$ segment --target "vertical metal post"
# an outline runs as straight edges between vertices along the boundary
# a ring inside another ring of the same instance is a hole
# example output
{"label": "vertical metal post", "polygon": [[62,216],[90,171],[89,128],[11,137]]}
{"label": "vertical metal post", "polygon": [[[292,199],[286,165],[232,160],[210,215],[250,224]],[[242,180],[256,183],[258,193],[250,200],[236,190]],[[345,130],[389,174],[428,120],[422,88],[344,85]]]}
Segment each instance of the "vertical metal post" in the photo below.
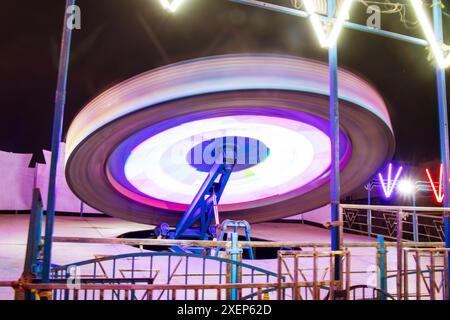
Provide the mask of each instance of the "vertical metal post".
{"label": "vertical metal post", "polygon": [[414,242],[418,242],[419,241],[418,226],[418,219],[416,209],[416,190],[414,190],[412,194],[413,215],[413,234]]}
{"label": "vertical metal post", "polygon": [[80,217],[83,218],[84,210],[84,203],[82,200],[80,203]]}
{"label": "vertical metal post", "polygon": [[416,300],[421,300],[421,273],[422,275],[421,268],[421,258],[420,251],[416,250],[415,254],[416,270]]}
{"label": "vertical metal post", "polygon": [[[329,76],[330,98],[329,104],[330,112],[330,126],[331,148],[331,179],[330,183],[331,195],[331,221],[335,223],[331,226],[331,250],[336,251],[340,250],[339,223],[340,181],[340,170],[339,125],[339,112],[338,89],[338,77],[337,54],[337,45],[335,44],[329,48]],[[336,1],[334,0],[327,1],[328,16],[330,19],[334,17],[336,9]],[[341,259],[337,256],[335,266],[335,280],[340,280],[340,265]]]}
{"label": "vertical metal post", "polygon": [[403,246],[402,242],[403,228],[403,214],[402,210],[398,210],[396,219],[397,229],[397,299],[400,300],[402,299],[402,285],[403,265],[403,258],[402,251]]}
{"label": "vertical metal post", "polygon": [[367,203],[369,207],[367,211],[367,228],[368,236],[371,237],[372,233],[372,214],[370,206],[371,204],[371,196],[372,184],[370,181],[367,185],[368,197]]}
{"label": "vertical metal post", "polygon": [[380,295],[379,299],[384,300],[386,300],[385,292],[387,291],[387,279],[386,258],[386,253],[387,253],[385,245],[384,236],[378,235],[377,239],[378,243],[378,253],[377,251],[378,260],[379,274],[378,285],[382,292]]}
{"label": "vertical metal post", "polygon": [[61,44],[61,48],[59,62],[57,85],[55,97],[55,106],[53,124],[51,146],[51,157],[49,183],[47,203],[44,250],[43,269],[43,281],[48,282],[50,278],[51,258],[52,242],[54,223],[55,207],[56,181],[57,165],[59,154],[59,147],[61,139],[66,95],[69,61],[72,28],[67,25],[67,8],[75,4],[75,0],[66,0],[65,11]]}
{"label": "vertical metal post", "polygon": [[430,250],[430,275],[429,280],[430,296],[430,300],[436,300],[436,287],[435,283],[436,283],[435,264],[435,255],[434,257],[435,252],[432,250]]}
{"label": "vertical metal post", "polygon": [[[447,100],[446,89],[445,70],[436,65],[436,74],[438,99],[439,121],[440,148],[441,156],[441,161],[443,165],[443,172],[444,180],[443,178],[444,196],[444,208],[449,206],[450,185],[448,179],[448,175],[450,171],[449,141],[448,130]],[[436,40],[441,44],[443,41],[443,30],[442,17],[441,0],[433,0],[433,13],[434,31],[436,36]],[[444,222],[445,242],[446,248],[450,248],[450,218],[447,214],[444,218]],[[450,292],[447,292],[447,299],[450,299]],[[450,252],[448,252],[448,257],[450,257]],[[448,282],[447,287],[450,285]]]}
{"label": "vertical metal post", "polygon": [[[232,233],[231,234],[231,248],[227,250],[227,254],[231,255],[231,260],[237,262],[239,261],[239,256],[242,252],[242,249],[239,248],[238,243],[238,233],[234,232]],[[234,284],[238,283],[239,269],[237,264],[233,263],[231,267],[231,283]],[[238,292],[237,288],[233,288],[229,291],[231,291],[231,300],[237,300],[238,298]]]}
{"label": "vertical metal post", "polygon": [[403,277],[403,294],[404,300],[408,300],[409,298],[409,272],[408,274],[409,265],[408,261],[409,257],[409,252],[408,250],[404,250],[403,253],[404,269],[405,271]]}
{"label": "vertical metal post", "polygon": [[[42,233],[42,202],[40,192],[36,187],[33,191],[32,207],[31,210],[29,226],[27,243],[26,256],[24,265],[23,276],[27,277],[35,273],[36,273],[37,260],[39,252],[39,247],[41,239]],[[38,277],[40,275],[34,275]]]}

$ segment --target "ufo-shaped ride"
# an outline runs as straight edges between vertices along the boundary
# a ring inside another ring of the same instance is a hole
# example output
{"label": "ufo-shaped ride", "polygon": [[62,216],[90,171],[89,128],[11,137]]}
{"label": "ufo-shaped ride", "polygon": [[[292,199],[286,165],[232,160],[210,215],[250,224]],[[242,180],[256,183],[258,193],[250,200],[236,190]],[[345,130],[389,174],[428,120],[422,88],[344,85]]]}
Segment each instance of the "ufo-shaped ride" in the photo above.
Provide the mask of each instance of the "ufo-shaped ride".
{"label": "ufo-shaped ride", "polygon": [[[220,219],[246,220],[250,222],[260,222],[290,216],[328,204],[330,196],[329,188],[331,153],[329,130],[329,107],[328,66],[320,62],[288,56],[274,55],[224,55],[181,62],[144,73],[123,82],[106,91],[87,104],[72,122],[66,138],[66,179],[73,192],[87,204],[109,215],[145,224],[177,223],[208,176],[215,150],[215,141],[238,141],[237,147],[245,151],[243,163],[235,166],[220,200]],[[341,187],[342,194],[347,194],[363,184],[391,158],[394,148],[394,135],[386,105],[378,92],[366,81],[345,70],[339,70]],[[251,150],[256,150],[250,162]]]}

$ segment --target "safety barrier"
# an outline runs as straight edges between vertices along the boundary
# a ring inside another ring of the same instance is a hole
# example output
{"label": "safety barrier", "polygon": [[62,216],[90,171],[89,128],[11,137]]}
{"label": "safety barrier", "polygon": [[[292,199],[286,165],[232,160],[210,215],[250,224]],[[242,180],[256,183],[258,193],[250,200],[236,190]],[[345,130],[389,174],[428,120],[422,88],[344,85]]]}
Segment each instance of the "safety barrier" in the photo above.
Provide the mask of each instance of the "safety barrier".
{"label": "safety barrier", "polygon": [[[377,241],[369,239],[365,242],[343,242],[344,224],[340,224],[341,242],[339,251],[330,251],[330,243],[284,241],[280,242],[252,241],[238,241],[237,234],[233,232],[227,241],[202,241],[194,240],[99,238],[54,237],[54,242],[77,243],[118,244],[146,248],[153,246],[164,247],[180,246],[203,247],[208,255],[168,252],[136,252],[115,256],[97,256],[93,259],[53,268],[50,281],[45,284],[39,277],[39,246],[29,246],[23,277],[17,282],[3,282],[0,286],[11,286],[15,288],[16,298],[37,299],[37,294],[44,299],[218,299],[258,299],[262,296],[267,299],[449,299],[448,255],[450,249],[444,247],[444,242],[415,242],[405,240],[403,227],[412,207],[387,207],[386,212],[395,212],[395,242],[385,242],[383,236],[378,236]],[[255,260],[242,261],[242,248],[300,248],[301,250],[278,250],[278,260],[271,259],[271,263]],[[366,210],[368,206],[342,205],[340,212],[342,218],[346,210]],[[416,208],[417,212],[422,211],[446,215],[445,208]],[[215,257],[214,252],[219,247],[225,248],[220,257]],[[41,217],[41,209],[36,211],[38,215],[32,215],[31,223]],[[36,234],[30,234],[30,239],[41,245]],[[371,206],[371,210],[383,211],[381,206]]]}

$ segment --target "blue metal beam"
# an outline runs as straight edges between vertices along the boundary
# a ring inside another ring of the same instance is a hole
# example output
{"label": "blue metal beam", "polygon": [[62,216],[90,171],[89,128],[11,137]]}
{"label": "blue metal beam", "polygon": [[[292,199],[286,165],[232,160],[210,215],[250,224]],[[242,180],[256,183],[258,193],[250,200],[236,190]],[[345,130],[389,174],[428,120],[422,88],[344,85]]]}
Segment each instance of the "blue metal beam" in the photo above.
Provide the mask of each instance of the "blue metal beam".
{"label": "blue metal beam", "polygon": [[[429,44],[426,40],[405,35],[397,33],[374,28],[347,21],[345,21],[343,27],[348,29],[365,32],[389,38],[405,42],[416,45],[423,46],[428,46]],[[280,13],[282,13],[298,17],[305,18],[309,16],[307,12],[287,7],[264,2],[256,0],[229,0],[229,1],[241,4],[264,9]],[[328,21],[329,17],[321,16],[319,14],[319,18],[324,22]]]}
{"label": "blue metal beam", "polygon": [[[331,232],[331,250],[335,251],[340,250],[340,228],[339,224],[340,220],[339,208],[340,198],[340,162],[339,129],[339,112],[338,89],[338,79],[337,44],[329,48],[329,76],[330,98],[329,102],[330,122],[331,156],[331,179],[330,183],[331,195],[331,219],[332,223]],[[336,0],[330,0],[327,2],[328,6],[328,13],[329,19],[335,15],[336,7]],[[335,280],[340,280],[340,258],[335,258]]]}
{"label": "blue metal beam", "polygon": [[[445,197],[443,203],[444,207],[449,207],[450,184],[448,178],[450,171],[449,143],[448,126],[447,101],[445,71],[445,70],[436,65],[436,74],[438,99],[439,121],[440,150],[441,154],[441,159],[443,166],[443,185]],[[433,13],[434,31],[438,42],[443,43],[443,30],[442,17],[441,0],[433,0]],[[446,248],[450,248],[450,218],[447,213],[444,219],[445,242]],[[450,301],[450,279],[447,279],[448,282],[446,286],[447,290],[446,297]],[[450,263],[448,266],[448,274],[450,274]],[[448,254],[448,258],[450,258],[450,251]]]}
{"label": "blue metal beam", "polygon": [[379,271],[379,276],[378,283],[379,287],[382,291],[379,297],[379,299],[384,300],[386,300],[386,296],[385,293],[388,290],[386,274],[387,273],[386,264],[386,257],[387,251],[385,246],[384,237],[380,235],[378,235],[377,240],[379,245],[378,246],[378,250],[377,255],[378,253]]}
{"label": "blue metal beam", "polygon": [[40,279],[40,273],[38,269],[38,258],[40,254],[39,246],[41,241],[42,236],[43,208],[41,195],[39,189],[35,188],[33,191],[32,206],[31,210],[28,234],[26,254],[23,273],[24,277],[32,276]]}
{"label": "blue metal beam", "polygon": [[[239,262],[239,255],[242,254],[242,250],[238,245],[238,235],[236,232],[232,232],[234,233],[231,233],[231,248],[227,250],[227,253],[231,256],[231,260],[236,261],[234,262]],[[238,265],[232,263],[231,268],[231,273],[230,278],[232,284],[237,284],[239,279],[239,270]],[[232,288],[231,291],[231,300],[238,300],[239,296],[238,295],[238,291],[236,288]]]}
{"label": "blue metal beam", "polygon": [[188,208],[185,212],[177,225],[173,238],[180,238],[184,234],[188,235],[188,231],[196,223],[200,222],[200,226],[198,230],[198,236],[201,240],[205,237],[214,215],[214,197],[216,197],[215,202],[219,203],[225,187],[236,163],[227,163],[226,158],[222,161],[216,162],[212,167],[207,177]]}
{"label": "blue metal beam", "polygon": [[68,73],[70,50],[72,30],[66,23],[67,13],[67,8],[71,6],[75,5],[75,0],[66,0],[66,4],[64,8],[65,12],[63,24],[63,31],[62,35],[57,84],[55,99],[55,107],[53,123],[51,146],[51,157],[49,181],[46,217],[45,231],[44,254],[42,275],[44,282],[48,282],[50,277],[52,242],[54,223],[56,195],[56,177],[59,152],[59,147],[62,135],[62,131],[66,93]]}

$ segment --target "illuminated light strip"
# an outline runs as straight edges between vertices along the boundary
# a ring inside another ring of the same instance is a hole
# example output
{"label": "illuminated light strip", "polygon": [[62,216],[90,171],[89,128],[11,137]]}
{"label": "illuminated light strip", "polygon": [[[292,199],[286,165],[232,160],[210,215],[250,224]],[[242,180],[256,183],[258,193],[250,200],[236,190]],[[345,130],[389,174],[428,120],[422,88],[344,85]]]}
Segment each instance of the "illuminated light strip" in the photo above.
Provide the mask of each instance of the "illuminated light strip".
{"label": "illuminated light strip", "polygon": [[432,26],[430,21],[427,16],[424,9],[422,0],[411,0],[411,3],[414,9],[418,19],[426,38],[430,45],[436,60],[441,69],[447,68],[450,64],[450,54],[445,57],[442,49],[442,45],[437,40]]}
{"label": "illuminated light strip", "polygon": [[322,47],[333,47],[336,43],[346,18],[348,15],[352,4],[355,0],[345,0],[341,7],[336,20],[330,33],[328,38],[324,31],[322,23],[316,11],[313,0],[303,0],[305,7],[314,30]]}
{"label": "illuminated light strip", "polygon": [[174,13],[183,2],[185,0],[171,0],[173,1],[167,0],[160,0],[160,4],[162,5],[164,9],[169,11]]}
{"label": "illuminated light strip", "polygon": [[390,198],[397,182],[400,175],[403,169],[401,165],[398,169],[393,181],[392,180],[392,163],[390,163],[388,167],[388,171],[387,182],[386,184],[381,173],[378,174],[381,185],[386,198]]}
{"label": "illuminated light strip", "polygon": [[162,208],[178,204],[189,204],[209,173],[199,171],[187,161],[188,152],[200,142],[225,136],[245,136],[260,141],[270,149],[270,155],[263,162],[232,174],[228,182],[227,187],[221,199],[221,205],[233,205],[255,201],[284,194],[303,187],[322,177],[329,169],[331,158],[331,143],[329,137],[321,130],[307,123],[279,117],[249,115],[245,114],[201,119],[180,124],[150,137],[135,147],[128,155],[124,164],[119,164],[123,169],[125,178],[131,186],[149,197],[139,198],[127,193],[126,195],[139,202]]}
{"label": "illuminated light strip", "polygon": [[437,191],[435,185],[435,184],[431,176],[430,172],[428,168],[426,168],[426,172],[430,185],[432,188],[435,198],[438,203],[442,203],[444,198],[444,194],[442,189],[443,185],[443,166],[441,163],[439,173],[439,187]]}

